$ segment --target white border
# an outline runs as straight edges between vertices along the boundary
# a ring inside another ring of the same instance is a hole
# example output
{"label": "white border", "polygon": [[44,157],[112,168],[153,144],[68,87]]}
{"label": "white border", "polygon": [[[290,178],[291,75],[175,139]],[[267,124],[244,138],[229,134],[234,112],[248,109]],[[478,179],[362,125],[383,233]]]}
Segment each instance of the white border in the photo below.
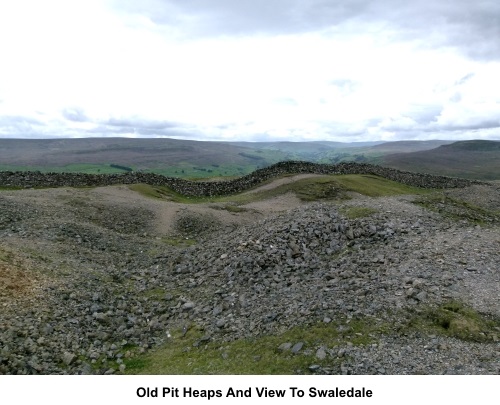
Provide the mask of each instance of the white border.
{"label": "white border", "polygon": [[[397,404],[422,404],[424,400],[429,404],[448,404],[497,403],[500,376],[0,376],[1,402],[7,404],[67,405],[112,404],[124,405],[133,404],[258,404],[326,404],[336,403]],[[372,390],[373,394],[371,398],[311,398],[308,393],[311,387],[325,390],[346,389],[350,388]],[[198,393],[220,390],[223,396],[209,399],[205,397],[184,397],[182,394],[185,387],[200,391]],[[258,397],[256,387],[272,390],[285,390],[285,398],[273,397]],[[158,397],[138,397],[137,392],[139,387],[151,389],[158,388]],[[224,397],[229,388],[250,393],[252,397],[232,398]],[[179,395],[162,396],[163,387],[171,388],[172,393],[178,388]],[[291,386],[304,391],[304,397],[292,397]]]}

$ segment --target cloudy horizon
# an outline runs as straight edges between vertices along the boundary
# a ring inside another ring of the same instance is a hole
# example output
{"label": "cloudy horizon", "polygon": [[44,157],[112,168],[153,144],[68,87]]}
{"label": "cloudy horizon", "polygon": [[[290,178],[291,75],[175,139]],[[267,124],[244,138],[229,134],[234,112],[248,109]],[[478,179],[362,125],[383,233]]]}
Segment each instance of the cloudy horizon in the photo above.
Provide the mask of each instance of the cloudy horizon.
{"label": "cloudy horizon", "polygon": [[495,1],[412,1],[403,3],[392,0],[371,1],[365,0],[251,0],[141,0],[93,0],[19,0],[0,3],[0,138],[145,137],[166,137],[197,140],[284,141],[326,140],[347,142],[362,141],[500,139],[500,3]]}

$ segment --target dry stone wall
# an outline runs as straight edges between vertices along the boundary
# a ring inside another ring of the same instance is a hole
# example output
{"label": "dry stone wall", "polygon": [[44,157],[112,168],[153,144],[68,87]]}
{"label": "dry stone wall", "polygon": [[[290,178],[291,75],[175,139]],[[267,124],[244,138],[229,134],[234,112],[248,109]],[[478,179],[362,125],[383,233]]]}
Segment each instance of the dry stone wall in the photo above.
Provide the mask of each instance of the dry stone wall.
{"label": "dry stone wall", "polygon": [[269,179],[286,174],[299,174],[303,173],[322,174],[370,174],[379,176],[405,184],[422,188],[460,188],[475,184],[482,184],[478,181],[419,173],[407,172],[385,167],[370,164],[347,162],[334,165],[297,161],[287,161],[278,163],[233,180],[215,182],[191,181],[149,173],[134,172],[121,174],[48,173],[34,172],[12,172],[8,171],[0,172],[0,186],[7,187],[69,187],[102,186],[121,184],[131,184],[144,183],[155,186],[166,186],[181,194],[194,197],[227,195],[241,192],[253,187]]}

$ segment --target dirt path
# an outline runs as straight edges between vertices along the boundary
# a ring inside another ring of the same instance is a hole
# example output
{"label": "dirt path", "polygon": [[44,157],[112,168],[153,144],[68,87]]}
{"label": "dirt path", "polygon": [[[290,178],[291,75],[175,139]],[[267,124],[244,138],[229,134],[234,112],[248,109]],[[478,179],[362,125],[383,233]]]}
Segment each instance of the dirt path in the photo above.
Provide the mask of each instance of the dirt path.
{"label": "dirt path", "polygon": [[[155,233],[162,235],[172,234],[175,230],[175,224],[179,217],[191,214],[212,217],[223,226],[232,227],[257,221],[270,214],[280,211],[285,211],[303,204],[292,192],[284,195],[243,205],[240,212],[235,212],[225,209],[228,203],[209,203],[189,204],[174,202],[162,199],[157,200],[145,197],[131,190],[126,186],[110,186],[87,190],[88,198],[110,205],[117,205],[139,207],[149,210],[155,218]],[[301,178],[312,177],[316,175],[301,175],[288,179],[280,179],[250,192],[257,192],[265,189],[269,190],[280,185],[296,181]]]}
{"label": "dirt path", "polygon": [[260,192],[274,189],[282,185],[289,184],[297,181],[302,179],[313,178],[318,178],[331,177],[327,175],[309,174],[300,174],[298,175],[288,176],[273,180],[269,183],[248,191],[242,193],[242,195],[254,194]]}

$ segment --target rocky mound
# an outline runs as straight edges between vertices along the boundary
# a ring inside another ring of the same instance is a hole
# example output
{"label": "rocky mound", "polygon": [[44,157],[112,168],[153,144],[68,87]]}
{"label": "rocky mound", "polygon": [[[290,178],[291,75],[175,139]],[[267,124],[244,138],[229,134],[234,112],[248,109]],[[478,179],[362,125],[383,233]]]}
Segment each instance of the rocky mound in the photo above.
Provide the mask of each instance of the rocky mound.
{"label": "rocky mound", "polygon": [[[0,322],[0,374],[79,374],[124,372],[127,360],[170,341],[172,331],[196,328],[203,331],[199,346],[211,341],[230,342],[238,339],[276,334],[295,326],[309,328],[318,323],[338,323],[339,331],[349,330],[349,321],[368,318],[385,329],[384,333],[373,337],[377,343],[362,345],[353,344],[355,337],[351,331],[342,343],[306,348],[327,363],[301,372],[375,374],[443,373],[492,374],[500,373],[499,316],[498,292],[499,234],[497,221],[481,227],[469,221],[457,221],[413,203],[413,197],[358,198],[348,202],[327,202],[306,204],[297,209],[273,215],[251,225],[242,225],[232,231],[217,231],[216,224],[192,247],[174,247],[150,234],[156,217],[153,213],[133,207],[108,207],[103,213],[104,201],[86,201],[73,190],[62,191],[58,196],[72,202],[65,211],[50,204],[38,205],[22,196],[26,192],[36,195],[36,189],[0,193],[0,236],[4,249],[15,249],[38,268],[38,274],[45,280],[33,294],[33,300],[15,301],[0,295],[2,314]],[[461,302],[492,320],[490,327],[476,330],[465,328],[465,335],[430,334],[411,327],[411,323],[449,302]],[[181,215],[180,231],[204,230],[203,224]],[[280,351],[294,350],[301,356],[301,342],[283,342]],[[13,266],[17,263],[6,255],[0,257],[1,266]],[[367,214],[359,218],[348,213],[354,208],[365,209]]]}

